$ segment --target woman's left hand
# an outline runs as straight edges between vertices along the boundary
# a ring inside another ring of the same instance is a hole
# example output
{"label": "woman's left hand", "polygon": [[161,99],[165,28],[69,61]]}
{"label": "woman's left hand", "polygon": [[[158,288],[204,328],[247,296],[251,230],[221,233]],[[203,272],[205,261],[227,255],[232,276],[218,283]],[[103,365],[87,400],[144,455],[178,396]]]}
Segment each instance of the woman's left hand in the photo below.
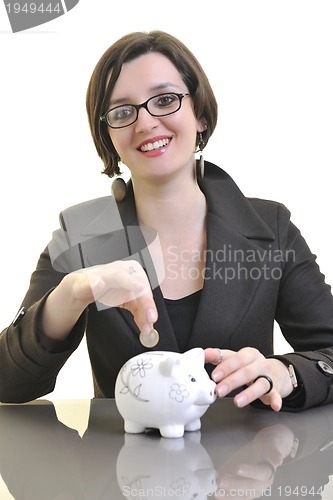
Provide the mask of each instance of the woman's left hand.
{"label": "woman's left hand", "polygon": [[[282,399],[287,396],[292,392],[293,388],[287,367],[279,360],[264,357],[257,349],[250,347],[246,347],[238,351],[234,351],[222,349],[210,348],[205,349],[205,362],[216,364],[222,356],[222,360],[217,365],[211,375],[212,379],[216,382],[216,393],[217,397],[224,397],[234,390],[238,389],[243,386],[249,386],[234,397],[234,402],[237,407],[244,407],[259,398],[265,405],[269,405],[274,411],[280,411],[282,404]],[[273,387],[269,392],[270,382],[263,377],[269,377],[273,383]]]}

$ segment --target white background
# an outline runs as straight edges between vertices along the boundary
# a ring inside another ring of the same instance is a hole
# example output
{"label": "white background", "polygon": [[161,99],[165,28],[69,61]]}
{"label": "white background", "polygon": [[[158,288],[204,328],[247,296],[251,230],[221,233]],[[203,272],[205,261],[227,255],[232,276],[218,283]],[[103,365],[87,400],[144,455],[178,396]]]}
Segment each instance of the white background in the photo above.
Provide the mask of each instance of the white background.
{"label": "white background", "polygon": [[[332,252],[332,231],[331,172],[333,164],[332,134],[333,130],[333,2],[329,0],[208,0],[197,2],[192,0],[144,1],[81,0],[73,10],[56,20],[25,32],[12,34],[3,3],[0,4],[0,55],[1,59],[0,100],[0,141],[1,277],[0,330],[10,323],[19,307],[40,253],[51,238],[52,231],[58,227],[58,213],[67,206],[110,193],[110,179],[100,174],[102,164],[96,153],[91,139],[85,112],[85,93],[92,70],[103,51],[118,38],[131,31],[158,29],[168,31],[186,43],[202,63],[216,93],[219,105],[219,125],[205,152],[205,158],[216,163],[229,172],[246,195],[278,200],[291,209],[293,222],[299,227],[314,252],[329,283],[333,283]],[[84,342],[60,373],[56,389],[50,398],[92,398],[92,385],[86,348]],[[276,351],[282,352],[287,348],[278,337]]]}

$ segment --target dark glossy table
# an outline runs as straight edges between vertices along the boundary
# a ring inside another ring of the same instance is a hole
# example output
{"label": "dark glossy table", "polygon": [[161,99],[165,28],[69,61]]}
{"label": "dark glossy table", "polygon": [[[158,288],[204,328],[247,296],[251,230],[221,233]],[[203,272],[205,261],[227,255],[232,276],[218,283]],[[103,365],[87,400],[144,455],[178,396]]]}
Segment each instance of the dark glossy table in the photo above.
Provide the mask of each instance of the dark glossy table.
{"label": "dark glossy table", "polygon": [[141,435],[124,434],[122,420],[112,400],[72,401],[68,400],[52,402],[37,401],[24,405],[0,405],[0,472],[3,482],[0,486],[0,499],[51,500],[99,500],[176,498],[196,500],[210,498],[288,498],[333,499],[333,488],[329,476],[333,475],[333,405],[308,410],[302,413],[278,413],[254,408],[236,409],[230,399],[216,401],[202,418],[202,429],[178,439],[161,438],[158,432],[153,430]]}

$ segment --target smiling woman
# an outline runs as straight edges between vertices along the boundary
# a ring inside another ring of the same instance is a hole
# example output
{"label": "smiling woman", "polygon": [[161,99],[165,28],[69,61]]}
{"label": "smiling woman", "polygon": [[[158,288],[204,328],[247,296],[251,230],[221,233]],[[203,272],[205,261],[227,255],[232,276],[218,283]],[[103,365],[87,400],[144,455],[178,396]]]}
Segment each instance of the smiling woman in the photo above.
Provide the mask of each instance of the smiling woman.
{"label": "smiling woman", "polygon": [[[232,395],[237,408],[253,403],[269,405],[273,410],[298,410],[333,401],[333,298],[313,255],[300,233],[290,220],[290,212],[280,203],[254,198],[246,198],[228,174],[209,161],[197,166],[194,153],[205,148],[217,123],[217,103],[207,77],[195,57],[183,43],[167,33],[155,31],[150,33],[133,33],[121,38],[102,55],[91,77],[87,93],[87,111],[93,139],[98,153],[104,163],[104,173],[110,177],[119,174],[120,159],[128,167],[131,177],[124,190],[121,201],[113,196],[96,199],[63,210],[60,217],[61,225],[41,257],[17,318],[0,336],[0,401],[20,402],[39,397],[52,391],[59,371],[86,334],[96,397],[114,397],[115,380],[122,365],[154,344],[159,350],[181,352],[197,347],[204,348],[208,372],[216,384],[216,395]],[[279,322],[284,336],[294,351],[283,355],[273,353],[273,324]],[[153,332],[157,333],[151,345],[144,342]]]}
{"label": "smiling woman", "polygon": [[[145,96],[148,99],[162,92],[189,92],[193,100],[193,104],[197,120],[205,119],[206,128],[203,134],[204,147],[207,143],[216,126],[217,118],[217,103],[209,82],[200,64],[185,45],[167,33],[161,32],[144,33],[139,32],[126,35],[107,50],[100,59],[93,73],[87,92],[87,110],[92,134],[97,151],[106,166],[104,172],[111,177],[119,171],[118,163],[119,157],[109,136],[109,131],[101,125],[100,118],[106,115],[110,109],[118,104],[136,103],[133,99],[137,93],[136,85],[144,76],[149,82],[149,95]],[[120,84],[123,80],[123,74],[129,62],[141,60],[141,55],[152,56],[164,56],[165,62],[170,64],[171,72],[171,79],[166,75],[157,68],[153,69],[147,62],[144,66],[140,64],[139,72],[132,81],[127,78],[126,83],[127,87],[123,89]],[[131,94],[130,84],[132,85],[134,94]],[[142,102],[142,98],[136,104]]]}
{"label": "smiling woman", "polygon": [[[198,119],[195,114],[193,102],[184,81],[182,76],[168,58],[160,53],[151,51],[123,64],[120,74],[113,87],[110,97],[110,103],[124,102],[126,104],[113,107],[105,114],[108,127],[107,131],[117,155],[130,169],[133,184],[135,191],[143,185],[138,182],[144,179],[146,183],[153,182],[153,178],[161,180],[171,176],[179,182],[184,176],[193,177],[193,154],[196,148],[197,136],[205,130],[205,119]],[[155,89],[164,87],[165,93],[154,96]],[[172,93],[171,89],[178,89],[183,93]],[[130,106],[127,102],[134,102]]]}

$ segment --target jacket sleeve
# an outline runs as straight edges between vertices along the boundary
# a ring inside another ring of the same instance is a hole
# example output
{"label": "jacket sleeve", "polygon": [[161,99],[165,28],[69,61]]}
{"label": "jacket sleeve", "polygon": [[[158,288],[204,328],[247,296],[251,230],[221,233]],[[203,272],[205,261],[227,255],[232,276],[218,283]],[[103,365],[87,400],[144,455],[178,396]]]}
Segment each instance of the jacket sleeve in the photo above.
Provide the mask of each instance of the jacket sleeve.
{"label": "jacket sleeve", "polygon": [[29,289],[22,303],[18,317],[13,323],[0,334],[0,402],[19,403],[32,400],[51,392],[54,388],[57,376],[59,371],[67,359],[78,346],[84,334],[86,321],[86,314],[84,313],[76,324],[66,341],[61,343],[61,349],[54,349],[54,352],[50,352],[43,347],[39,340],[37,327],[39,314],[48,295],[60,282],[65,274],[54,270],[50,261],[48,248],[41,255],[36,269],[32,275]]}
{"label": "jacket sleeve", "polygon": [[275,356],[287,364],[293,364],[299,384],[299,388],[290,397],[285,399],[283,408],[288,410],[299,410],[318,405],[333,402],[333,299],[330,286],[325,283],[325,278],[316,262],[316,256],[312,254],[300,232],[290,221],[290,212],[280,204],[278,217],[279,223],[280,248],[284,249],[285,258],[276,311],[276,319],[284,336],[295,352],[281,356]]}
{"label": "jacket sleeve", "polygon": [[[39,315],[47,296],[61,281],[65,275],[83,267],[81,243],[92,238],[91,234],[82,238],[82,230],[103,213],[109,206],[111,211],[107,213],[107,221],[111,220],[113,229],[117,229],[121,222],[120,216],[114,218],[115,208],[115,200],[109,196],[92,200],[68,208],[60,214],[60,228],[53,232],[52,239],[40,257],[36,270],[32,275],[29,289],[20,308],[21,313],[13,323],[0,334],[0,402],[24,402],[35,399],[51,392],[54,388],[58,373],[68,358],[78,346],[84,334],[87,322],[88,309],[83,313],[66,340],[62,342],[50,341],[37,328]],[[97,226],[100,233],[105,232],[103,222]]]}

